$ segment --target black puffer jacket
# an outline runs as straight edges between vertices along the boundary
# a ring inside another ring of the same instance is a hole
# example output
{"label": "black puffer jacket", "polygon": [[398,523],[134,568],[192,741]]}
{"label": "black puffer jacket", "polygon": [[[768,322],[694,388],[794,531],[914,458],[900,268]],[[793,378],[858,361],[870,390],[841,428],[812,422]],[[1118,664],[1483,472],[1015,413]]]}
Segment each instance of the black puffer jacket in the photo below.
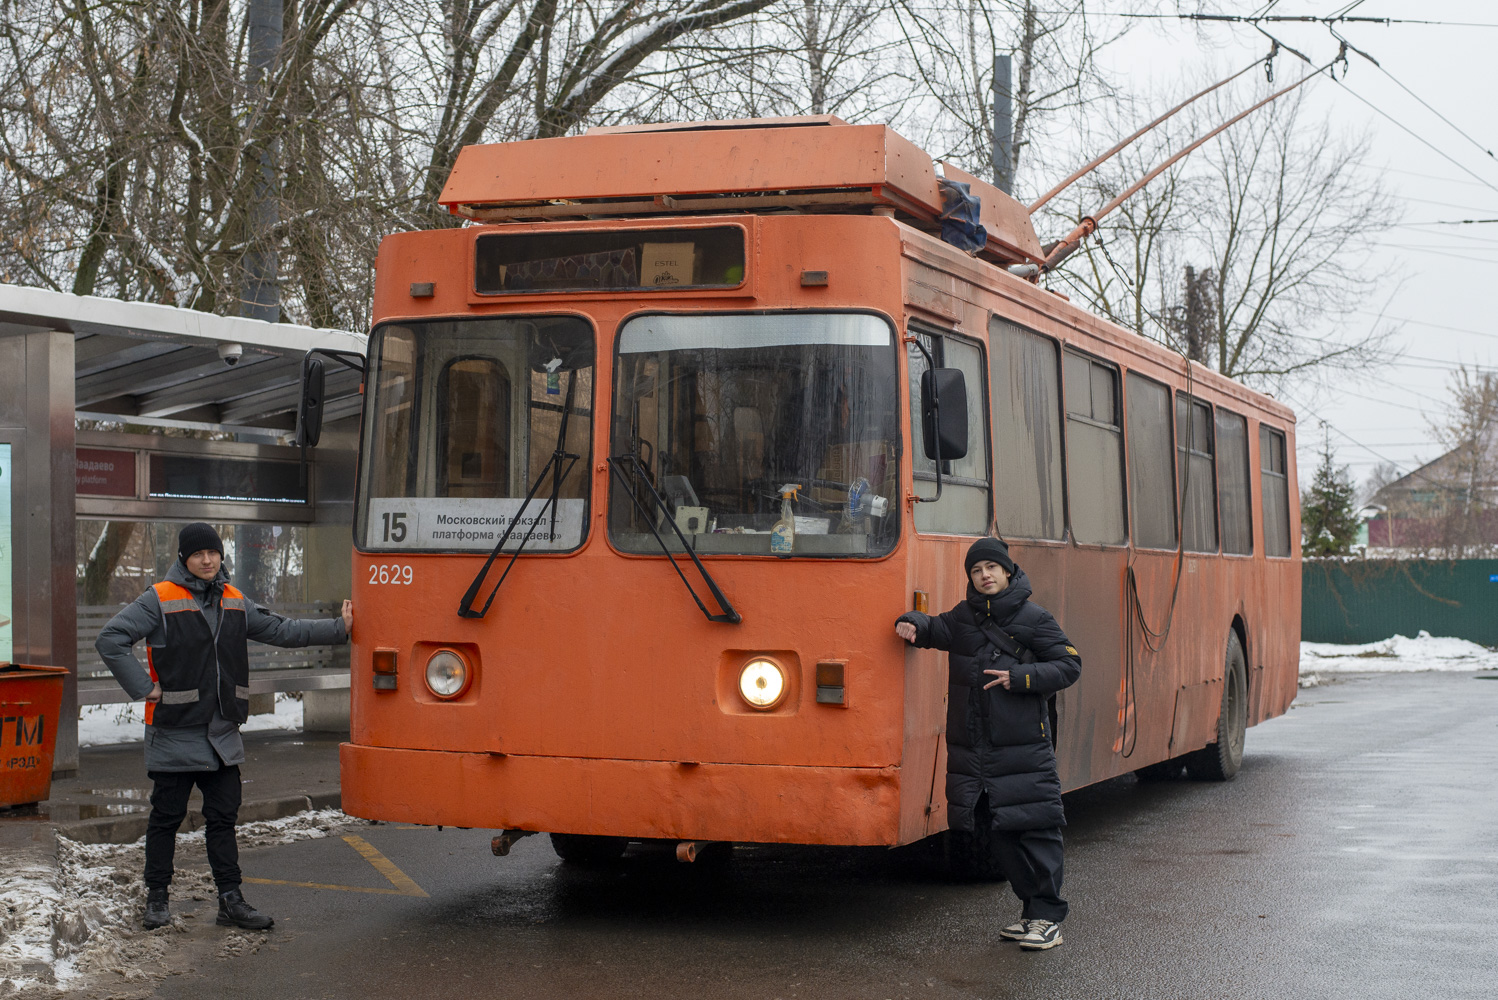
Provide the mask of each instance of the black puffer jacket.
{"label": "black puffer jacket", "polygon": [[[966,831],[973,830],[973,813],[982,793],[986,790],[994,829],[1009,830],[1045,829],[1065,825],[1060,786],[1051,740],[1047,698],[1075,682],[1080,674],[1081,659],[1049,611],[1029,602],[1032,587],[1017,565],[1008,588],[988,597],[969,587],[966,601],[935,617],[912,611],[898,619],[917,626],[915,645],[949,651],[948,746],[946,789],[949,827]],[[999,649],[984,632],[985,625],[1005,634],[1034,655],[1034,662],[1021,662]],[[1011,687],[982,688],[995,678],[982,672],[987,668],[1011,671]]]}

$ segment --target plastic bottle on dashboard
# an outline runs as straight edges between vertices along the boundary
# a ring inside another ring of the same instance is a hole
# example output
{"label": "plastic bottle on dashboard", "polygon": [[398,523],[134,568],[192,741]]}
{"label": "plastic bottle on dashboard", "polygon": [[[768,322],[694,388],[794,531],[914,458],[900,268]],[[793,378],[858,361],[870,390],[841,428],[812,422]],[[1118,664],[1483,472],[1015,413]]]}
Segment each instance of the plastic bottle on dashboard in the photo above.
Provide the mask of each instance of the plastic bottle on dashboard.
{"label": "plastic bottle on dashboard", "polygon": [[799,492],[800,484],[786,484],[781,487],[780,491],[782,499],[782,516],[771,528],[770,549],[772,554],[790,554],[794,548],[795,523],[792,502]]}

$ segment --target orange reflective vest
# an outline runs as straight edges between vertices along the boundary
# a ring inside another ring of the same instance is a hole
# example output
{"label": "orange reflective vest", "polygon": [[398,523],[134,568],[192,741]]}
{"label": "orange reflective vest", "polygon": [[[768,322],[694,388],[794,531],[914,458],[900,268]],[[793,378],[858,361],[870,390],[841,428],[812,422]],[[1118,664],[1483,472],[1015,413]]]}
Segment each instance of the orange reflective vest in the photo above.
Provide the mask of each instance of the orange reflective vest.
{"label": "orange reflective vest", "polygon": [[154,586],[162,610],[165,645],[147,649],[151,676],[162,688],[160,702],[146,704],[146,724],[172,727],[198,725],[210,723],[216,708],[226,720],[243,723],[248,717],[249,690],[247,637],[248,601],[241,592],[229,584],[224,584],[216,629],[211,629],[198,599],[189,590],[174,582],[161,582]]}

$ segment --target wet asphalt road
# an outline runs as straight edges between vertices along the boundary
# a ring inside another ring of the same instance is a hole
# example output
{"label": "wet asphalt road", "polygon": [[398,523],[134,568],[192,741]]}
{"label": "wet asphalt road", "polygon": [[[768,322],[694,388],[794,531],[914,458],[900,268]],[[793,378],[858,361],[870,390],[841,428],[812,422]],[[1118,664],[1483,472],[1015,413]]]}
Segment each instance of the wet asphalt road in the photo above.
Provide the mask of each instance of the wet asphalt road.
{"label": "wet asphalt road", "polygon": [[[1234,782],[1141,784],[1129,776],[1068,796],[1066,893],[1073,906],[1062,948],[1032,955],[1000,941],[995,931],[1018,914],[1008,886],[949,883],[928,851],[741,847],[725,867],[679,865],[669,853],[635,848],[614,867],[584,871],[560,864],[544,836],[524,839],[506,859],[488,853],[489,832],[377,826],[353,829],[428,893],[426,898],[268,885],[245,886],[251,901],[278,918],[261,950],[229,959],[205,954],[156,987],[159,997],[409,997],[892,998],[1444,998],[1498,995],[1498,682],[1459,673],[1360,677],[1304,692],[1289,715],[1250,730],[1245,767]],[[392,885],[348,844],[336,837],[244,852],[247,875],[373,887]]]}

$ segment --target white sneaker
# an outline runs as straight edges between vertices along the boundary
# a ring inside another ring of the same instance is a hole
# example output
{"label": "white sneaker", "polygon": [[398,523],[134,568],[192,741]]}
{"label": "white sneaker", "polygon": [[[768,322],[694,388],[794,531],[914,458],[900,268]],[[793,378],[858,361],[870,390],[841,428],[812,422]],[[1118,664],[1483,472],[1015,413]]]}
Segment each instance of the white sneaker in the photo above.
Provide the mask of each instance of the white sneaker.
{"label": "white sneaker", "polygon": [[1063,943],[1060,924],[1041,919],[1029,920],[1028,932],[1022,937],[1018,939],[1020,947],[1026,950],[1047,950]]}
{"label": "white sneaker", "polygon": [[1023,939],[1029,932],[1029,925],[1031,921],[1022,919],[1003,928],[998,932],[1001,939],[1012,941],[1018,941]]}

